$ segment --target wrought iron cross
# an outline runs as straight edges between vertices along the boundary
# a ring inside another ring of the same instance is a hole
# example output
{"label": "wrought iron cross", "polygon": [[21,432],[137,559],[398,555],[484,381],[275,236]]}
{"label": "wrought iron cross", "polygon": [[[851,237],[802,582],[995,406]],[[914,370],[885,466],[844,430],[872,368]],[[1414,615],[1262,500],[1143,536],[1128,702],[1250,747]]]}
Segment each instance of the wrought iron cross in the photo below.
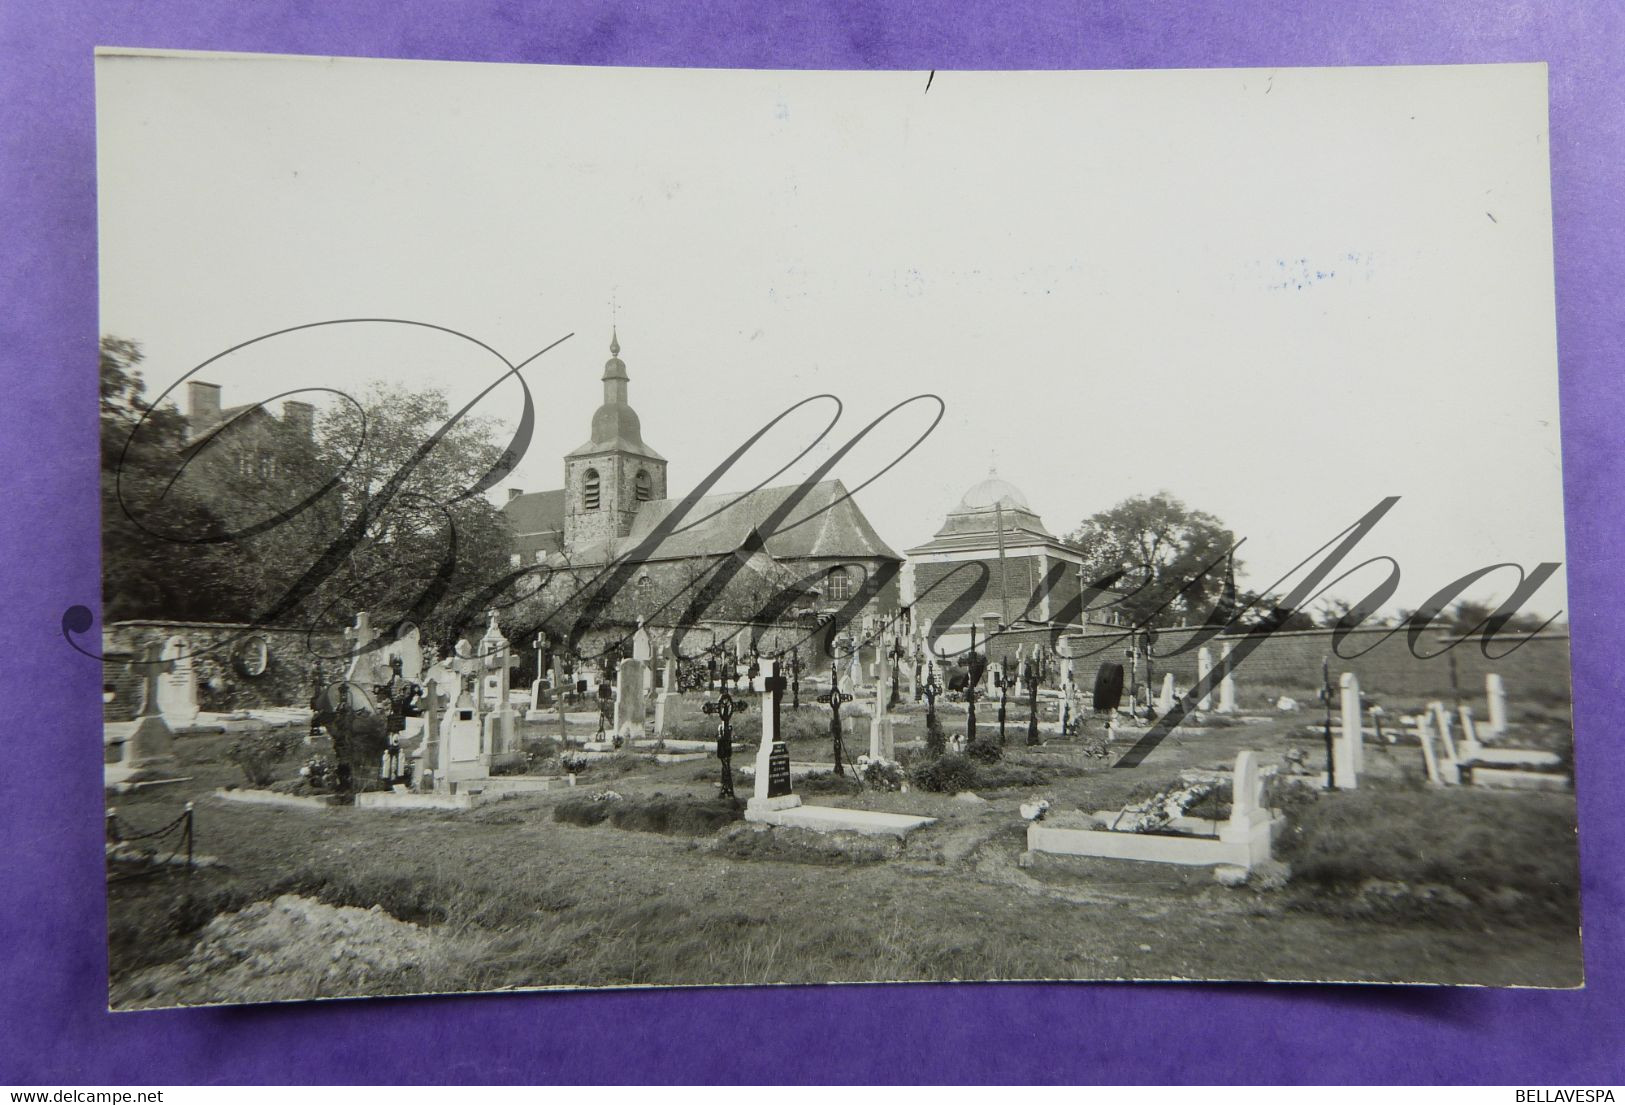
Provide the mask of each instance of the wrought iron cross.
{"label": "wrought iron cross", "polygon": [[843,736],[839,713],[841,705],[852,700],[854,695],[840,691],[838,683],[838,665],[832,664],[831,690],[827,693],[818,696],[819,703],[828,705],[831,711],[831,729],[835,775],[844,775],[844,753]]}

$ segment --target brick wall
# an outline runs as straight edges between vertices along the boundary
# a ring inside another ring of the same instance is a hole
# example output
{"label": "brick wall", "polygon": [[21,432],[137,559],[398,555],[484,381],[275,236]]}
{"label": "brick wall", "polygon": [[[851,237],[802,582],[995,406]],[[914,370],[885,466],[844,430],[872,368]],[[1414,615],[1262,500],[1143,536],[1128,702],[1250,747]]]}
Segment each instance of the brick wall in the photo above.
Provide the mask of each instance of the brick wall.
{"label": "brick wall", "polygon": [[[960,610],[951,617],[952,624],[981,624],[981,614],[1001,611],[1001,577],[1005,585],[1012,620],[1021,618],[1028,610],[1029,602],[1034,605],[1028,617],[1038,618],[1039,608],[1035,595],[1044,577],[1044,563],[1037,555],[1008,556],[1003,563],[995,555],[987,558],[944,562],[916,562],[914,566],[915,618],[938,622],[951,604]],[[1070,567],[1050,591],[1052,616],[1079,595],[1079,585],[1075,567]],[[964,600],[984,578],[985,585],[966,611]],[[1048,564],[1052,569],[1056,562],[1052,558]]]}

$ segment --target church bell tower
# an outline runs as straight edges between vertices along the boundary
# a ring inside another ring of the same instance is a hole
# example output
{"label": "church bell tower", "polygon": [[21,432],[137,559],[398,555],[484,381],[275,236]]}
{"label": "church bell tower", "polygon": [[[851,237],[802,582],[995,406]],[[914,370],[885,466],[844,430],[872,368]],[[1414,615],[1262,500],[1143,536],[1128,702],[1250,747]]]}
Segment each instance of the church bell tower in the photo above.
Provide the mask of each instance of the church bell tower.
{"label": "church bell tower", "polygon": [[640,503],[667,498],[666,460],[642,441],[640,419],[628,402],[628,377],[625,363],[621,359],[618,335],[612,330],[611,355],[602,372],[603,402],[592,417],[590,439],[564,457],[566,500],[564,544],[570,555],[578,555],[593,547],[629,535]]}

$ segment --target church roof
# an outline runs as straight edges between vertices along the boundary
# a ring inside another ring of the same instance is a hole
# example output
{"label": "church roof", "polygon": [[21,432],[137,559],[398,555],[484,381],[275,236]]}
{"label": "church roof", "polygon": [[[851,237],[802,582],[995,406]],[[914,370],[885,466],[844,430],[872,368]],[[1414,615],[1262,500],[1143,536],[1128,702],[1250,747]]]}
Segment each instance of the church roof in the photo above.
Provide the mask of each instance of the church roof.
{"label": "church roof", "polygon": [[992,551],[999,547],[1001,536],[1006,549],[1042,546],[1058,549],[1072,548],[1049,531],[1018,488],[991,472],[988,477],[970,488],[948,515],[931,541],[908,550],[908,554]]}
{"label": "church roof", "polygon": [[[641,558],[650,561],[733,554],[745,545],[753,529],[765,533],[765,551],[775,559],[819,558],[840,559],[865,558],[901,560],[900,556],[883,541],[839,480],[828,480],[813,485],[766,534],[770,519],[803,485],[790,485],[762,488],[741,497],[739,493],[714,494],[700,498],[673,530]],[[629,536],[576,552],[575,563],[603,563],[636,550],[681,503],[681,499],[661,499],[640,504]]]}
{"label": "church roof", "polygon": [[665,460],[661,455],[645,444],[641,436],[641,423],[638,415],[629,404],[627,395],[628,377],[625,364],[619,356],[618,335],[612,335],[611,354],[601,378],[604,385],[604,401],[593,415],[590,439],[569,453],[568,457],[592,455],[609,452],[624,452],[655,460]]}
{"label": "church roof", "polygon": [[500,509],[517,535],[524,536],[563,531],[566,505],[565,491],[560,489],[513,495]]}

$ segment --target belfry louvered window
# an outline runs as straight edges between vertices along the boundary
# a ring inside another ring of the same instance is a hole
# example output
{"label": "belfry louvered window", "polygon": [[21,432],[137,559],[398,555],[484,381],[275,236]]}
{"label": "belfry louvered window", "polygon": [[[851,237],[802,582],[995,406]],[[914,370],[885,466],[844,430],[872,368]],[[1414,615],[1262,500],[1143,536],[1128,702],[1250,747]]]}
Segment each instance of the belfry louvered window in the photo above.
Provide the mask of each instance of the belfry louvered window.
{"label": "belfry louvered window", "polygon": [[652,500],[652,480],[647,470],[641,469],[637,472],[635,479],[635,493],[637,502],[646,502]]}
{"label": "belfry louvered window", "polygon": [[600,506],[600,480],[599,473],[594,469],[588,469],[585,474],[583,488],[583,506],[585,510],[592,511],[598,510]]}

